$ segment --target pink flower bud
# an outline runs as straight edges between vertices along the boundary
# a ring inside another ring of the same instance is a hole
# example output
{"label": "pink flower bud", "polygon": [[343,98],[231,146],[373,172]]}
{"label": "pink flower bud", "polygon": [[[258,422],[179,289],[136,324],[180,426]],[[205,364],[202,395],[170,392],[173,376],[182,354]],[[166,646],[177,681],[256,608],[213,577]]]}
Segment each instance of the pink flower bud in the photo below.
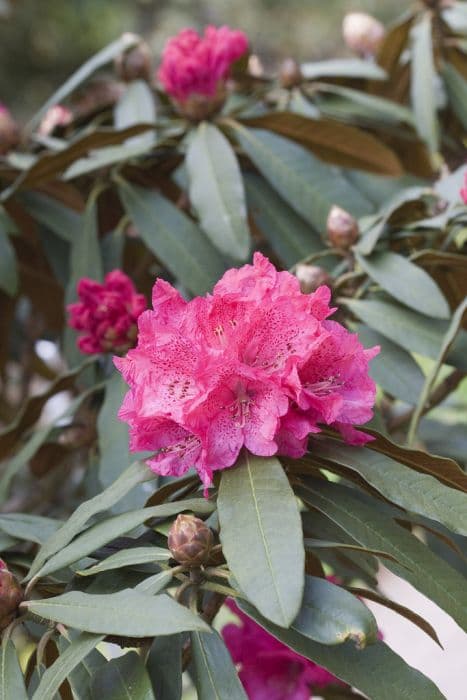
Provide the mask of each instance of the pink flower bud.
{"label": "pink flower bud", "polygon": [[348,13],[344,18],[342,27],[343,37],[346,44],[351,50],[364,57],[376,55],[385,37],[385,30],[383,25],[375,18],[368,14],[360,12]]}
{"label": "pink flower bud", "polygon": [[343,250],[349,250],[354,245],[358,238],[359,234],[358,224],[354,217],[346,211],[335,205],[330,210],[327,221],[327,228],[328,240],[333,247]]}
{"label": "pink flower bud", "polygon": [[332,279],[328,273],[324,268],[317,266],[305,264],[299,264],[296,266],[295,273],[298,280],[299,280],[301,292],[305,294],[309,294],[316,291],[320,286],[324,285],[331,286]]}
{"label": "pink flower bud", "polygon": [[57,127],[66,127],[73,121],[73,113],[67,108],[59,104],[49,108],[41,122],[38,131],[43,136],[48,136],[52,134]]}
{"label": "pink flower bud", "polygon": [[170,529],[168,537],[168,545],[173,557],[178,562],[190,566],[198,566],[206,562],[209,557],[214,541],[212,532],[201,519],[190,515],[179,514],[178,516]]}
{"label": "pink flower bud", "polygon": [[303,78],[299,65],[293,58],[287,58],[280,64],[279,75],[279,82],[282,87],[288,89],[295,87],[301,83]]}
{"label": "pink flower bud", "polygon": [[8,109],[0,103],[0,155],[7,153],[12,148],[17,145],[19,138],[19,129],[16,123]]}
{"label": "pink flower bud", "polygon": [[146,42],[140,41],[136,46],[120,54],[115,60],[115,68],[118,78],[125,82],[130,82],[136,80],[143,80],[149,82],[151,77],[151,53],[149,47]]}
{"label": "pink flower bud", "polygon": [[8,569],[4,561],[0,559],[0,630],[5,629],[16,616],[18,608],[24,597],[22,589],[16,578]]}

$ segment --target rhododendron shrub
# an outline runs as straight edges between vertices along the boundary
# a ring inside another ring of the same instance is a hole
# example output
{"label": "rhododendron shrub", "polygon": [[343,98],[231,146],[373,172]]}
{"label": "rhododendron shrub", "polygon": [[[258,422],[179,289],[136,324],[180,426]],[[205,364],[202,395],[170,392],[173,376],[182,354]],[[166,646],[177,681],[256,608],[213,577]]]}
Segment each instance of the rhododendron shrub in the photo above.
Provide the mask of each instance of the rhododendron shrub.
{"label": "rhododendron shrub", "polygon": [[[265,58],[255,36],[224,26],[182,30],[156,57],[140,37],[126,32],[78,69],[21,127],[0,107],[0,629],[1,633],[0,695],[33,700],[130,697],[134,700],[241,700],[306,700],[310,697],[433,700],[450,697],[450,687],[433,683],[434,665],[424,667],[427,677],[396,653],[398,614],[420,630],[416,648],[428,659],[438,632],[410,607],[386,569],[437,605],[463,629],[467,629],[465,586],[467,302],[465,123],[465,2],[420,2],[389,28],[367,36],[352,25],[349,44],[360,56],[300,63],[279,47]],[[377,632],[380,605],[392,609],[391,649]]]}

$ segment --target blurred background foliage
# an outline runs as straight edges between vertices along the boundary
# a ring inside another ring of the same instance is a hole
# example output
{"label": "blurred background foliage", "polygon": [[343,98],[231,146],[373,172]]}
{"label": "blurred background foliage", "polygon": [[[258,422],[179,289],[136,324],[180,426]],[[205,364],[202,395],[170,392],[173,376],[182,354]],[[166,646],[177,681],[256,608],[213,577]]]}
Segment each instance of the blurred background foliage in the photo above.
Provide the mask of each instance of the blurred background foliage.
{"label": "blurred background foliage", "polygon": [[349,11],[367,11],[385,22],[393,20],[411,3],[401,0],[277,0],[0,0],[0,102],[7,104],[18,120],[24,120],[80,65],[91,55],[127,30],[145,36],[155,56],[159,55],[167,38],[187,25],[201,29],[206,23],[221,24],[226,23],[244,30],[250,38],[253,50],[259,54],[268,69],[274,70],[280,58],[291,55],[300,61],[349,55],[341,39],[342,17]]}

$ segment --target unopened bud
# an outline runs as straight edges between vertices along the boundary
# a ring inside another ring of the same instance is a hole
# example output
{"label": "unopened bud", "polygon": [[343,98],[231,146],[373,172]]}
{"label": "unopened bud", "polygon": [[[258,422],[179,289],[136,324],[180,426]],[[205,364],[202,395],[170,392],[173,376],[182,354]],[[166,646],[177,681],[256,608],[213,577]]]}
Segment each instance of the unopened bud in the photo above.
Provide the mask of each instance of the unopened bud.
{"label": "unopened bud", "polygon": [[4,561],[0,559],[0,630],[5,629],[16,616],[18,608],[24,597],[22,589],[16,578],[8,569]]}
{"label": "unopened bud", "polygon": [[224,104],[227,95],[226,88],[223,84],[219,83],[216,93],[211,97],[195,93],[191,94],[187,99],[182,101],[174,99],[173,102],[179,113],[184,117],[193,122],[200,122],[213,116],[221,110]]}
{"label": "unopened bud", "polygon": [[332,282],[332,279],[328,273],[324,268],[317,266],[305,264],[298,264],[295,270],[295,274],[299,282],[302,293],[307,294],[314,292],[319,287],[322,285],[326,285],[330,286]]}
{"label": "unopened bud", "polygon": [[302,82],[303,78],[299,65],[293,58],[287,58],[280,64],[279,75],[279,80],[280,84],[283,88],[290,89],[297,86]]}
{"label": "unopened bud", "polygon": [[342,28],[343,37],[346,44],[351,50],[364,57],[376,55],[385,37],[385,29],[381,22],[369,14],[358,12],[354,13],[348,13],[344,18]]}
{"label": "unopened bud", "polygon": [[327,233],[330,244],[334,247],[343,250],[347,250],[351,248],[357,240],[359,236],[359,228],[356,219],[346,211],[335,205],[330,210],[327,221]]}
{"label": "unopened bud", "polygon": [[121,54],[115,59],[115,70],[119,79],[125,82],[130,82],[136,80],[144,80],[149,82],[151,77],[151,53],[149,47],[146,42],[142,41],[137,45]]}
{"label": "unopened bud", "polygon": [[49,108],[46,113],[40,124],[38,131],[42,136],[49,136],[54,132],[56,128],[63,128],[71,124],[73,117],[73,113],[67,108],[59,104],[57,104]]}
{"label": "unopened bud", "polygon": [[181,564],[192,566],[198,566],[204,563],[209,557],[213,544],[213,534],[209,527],[200,519],[194,516],[181,514],[180,513],[170,529],[168,537],[168,545],[174,559]]}
{"label": "unopened bud", "polygon": [[11,114],[7,108],[0,104],[0,156],[6,153],[19,142],[19,130],[17,125]]}

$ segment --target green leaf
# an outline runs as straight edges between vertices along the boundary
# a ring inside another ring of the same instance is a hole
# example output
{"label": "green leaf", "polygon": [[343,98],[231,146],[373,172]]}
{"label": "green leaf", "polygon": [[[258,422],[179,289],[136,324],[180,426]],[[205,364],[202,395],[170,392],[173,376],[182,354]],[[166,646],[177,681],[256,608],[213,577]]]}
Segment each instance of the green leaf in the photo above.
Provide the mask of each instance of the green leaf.
{"label": "green leaf", "polygon": [[436,283],[425,270],[411,262],[401,255],[388,251],[373,253],[369,258],[356,253],[357,261],[366,273],[393,297],[410,307],[428,316],[445,319],[450,317],[449,306],[443,294]]}
{"label": "green leaf", "polygon": [[441,523],[457,534],[467,535],[467,496],[462,492],[444,485],[432,476],[420,473],[403,465],[387,456],[363,447],[353,447],[329,441],[320,442],[314,445],[313,455],[330,463],[337,463],[357,473],[388,500],[407,510],[424,516]]}
{"label": "green leaf", "polygon": [[139,462],[136,462],[129,466],[117,480],[106,489],[93,498],[82,503],[74,512],[60,530],[50,537],[39,550],[32,564],[28,577],[30,578],[37,573],[46,560],[61,550],[84,528],[86,524],[93,516],[110,508],[119,501],[137,485],[156,478],[154,474],[146,465]]}
{"label": "green leaf", "polygon": [[169,595],[161,594],[153,597],[132,589],[126,589],[116,593],[95,595],[74,591],[69,592],[62,595],[41,600],[32,600],[22,603],[29,611],[46,619],[61,623],[80,630],[101,634],[107,634],[134,637],[148,637],[173,634],[178,632],[194,630],[209,631],[209,627],[201,618],[177,603]]}
{"label": "green leaf", "polygon": [[314,80],[319,78],[334,77],[357,78],[377,80],[384,80],[387,76],[385,71],[375,63],[365,60],[355,59],[335,59],[301,64],[300,68],[303,76],[307,80]]}
{"label": "green leaf", "polygon": [[202,228],[215,246],[224,254],[237,260],[244,260],[250,252],[250,236],[247,218],[243,180],[238,162],[230,143],[217,127],[207,122],[201,122],[193,133],[186,154],[186,165],[189,178],[189,198],[199,217]]}
{"label": "green leaf", "polygon": [[382,348],[380,352],[370,363],[370,376],[387,392],[393,396],[411,404],[415,403],[417,397],[422,389],[424,381],[423,373],[411,354],[381,334],[365,326],[358,324],[358,333],[360,341],[366,348],[378,345]]}
{"label": "green leaf", "polygon": [[[89,154],[85,157],[74,160],[67,168],[62,176],[63,180],[68,181],[102,168],[108,168],[113,165],[122,163],[146,154],[153,145],[154,141],[154,131],[150,125],[145,125],[145,133],[135,136],[131,136],[119,145],[112,145],[89,150]],[[141,123],[139,131],[143,130]]]}
{"label": "green leaf", "polygon": [[147,670],[149,674],[156,699],[159,700],[181,700],[182,694],[182,654],[183,644],[182,635],[178,634],[155,638],[153,642],[147,660]]}
{"label": "green leaf", "polygon": [[[346,299],[341,301],[366,324],[410,352],[416,352],[422,355],[436,359],[449,325],[446,321],[428,318],[394,303],[375,299],[369,300],[354,300]],[[446,363],[467,371],[467,334],[462,330],[446,358]]]}
{"label": "green leaf", "polygon": [[433,56],[431,14],[426,11],[418,23],[413,26],[411,31],[412,49],[411,76],[411,97],[417,131],[422,139],[426,142],[432,153],[438,152],[439,140],[436,105],[435,84],[436,73]]}
{"label": "green leaf", "polygon": [[383,550],[394,556],[402,566],[386,559],[385,566],[399,576],[408,581],[418,590],[439,605],[463,627],[467,629],[467,590],[462,576],[435,555],[414,536],[397,524],[377,507],[370,506],[357,496],[349,489],[340,485],[327,483],[323,481],[315,482],[307,481],[307,486],[300,490],[300,496],[308,503],[319,510],[365,547]]}
{"label": "green leaf", "polygon": [[136,585],[135,590],[139,591],[148,595],[155,595],[165,588],[170,582],[173,576],[172,569],[168,569],[145,579]]}
{"label": "green leaf", "polygon": [[119,193],[127,213],[139,231],[143,240],[147,246],[182,283],[188,289],[194,294],[203,294],[215,284],[225,271],[225,265],[220,255],[192,220],[185,215],[169,201],[157,192],[130,185],[118,178]]}
{"label": "green leaf", "polygon": [[198,513],[211,513],[215,506],[204,499],[186,499],[188,500],[162,504],[158,506],[131,511],[114,516],[96,524],[75,539],[67,546],[60,550],[43,565],[36,575],[42,577],[78,561],[110,541],[132,530],[151,518],[172,516],[186,510],[192,510]]}
{"label": "green leaf", "polygon": [[290,140],[263,129],[247,129],[234,121],[232,126],[243,149],[273,188],[294,208],[296,212],[320,232],[325,231],[328,213],[333,204],[337,204],[357,217],[371,212],[371,206],[362,196],[341,174],[335,167],[325,164],[299,145]]}
{"label": "green leaf", "polygon": [[195,676],[195,682],[199,700],[223,700],[228,698],[232,700],[246,700],[247,698],[230,655],[222,639],[217,632],[209,634],[194,632],[191,636]]}
{"label": "green leaf", "polygon": [[76,71],[69,78],[46,102],[34,116],[27,126],[28,130],[34,128],[40,121],[50,107],[61,102],[77,88],[82,83],[100,68],[110,62],[117,56],[123,52],[138,44],[140,39],[136,34],[125,33],[117,40],[111,43],[101,50],[85,63]]}
{"label": "green leaf", "polygon": [[317,643],[292,630],[278,627],[260,615],[254,608],[243,601],[239,601],[239,607],[271,634],[298,653],[310,659],[350,685],[355,687],[373,700],[436,700],[446,700],[434,683],[418,671],[408,666],[406,662],[381,641],[360,650],[350,643],[331,647]]}
{"label": "green leaf", "polygon": [[464,78],[451,63],[445,63],[442,70],[445,86],[448,93],[450,103],[454,112],[465,129],[467,129],[467,82]]}
{"label": "green leaf", "polygon": [[130,651],[119,657],[112,659],[104,666],[98,669],[91,681],[91,700],[135,700],[155,700],[148,674],[143,662],[136,652]]}
{"label": "green leaf", "polygon": [[279,460],[273,457],[263,458],[252,455],[245,450],[234,467],[222,472],[217,505],[220,525],[220,535],[224,553],[230,568],[241,589],[265,616],[283,626],[289,626],[300,608],[304,585],[304,552],[300,517],[297,502]]}
{"label": "green leaf", "polygon": [[302,606],[297,616],[290,627],[311,640],[328,645],[339,645],[351,638],[361,648],[376,641],[377,637],[377,625],[373,615],[366,606],[354,596],[343,589],[324,579],[308,576],[305,580],[305,587]]}
{"label": "green leaf", "polygon": [[167,550],[159,547],[152,546],[150,547],[137,547],[120,551],[106,558],[99,563],[87,569],[77,571],[76,573],[82,576],[88,576],[95,575],[104,571],[115,569],[119,569],[123,567],[150,563],[167,560],[171,557],[171,553]]}
{"label": "green leaf", "polygon": [[20,193],[19,198],[21,203],[34,219],[42,224],[56,235],[66,241],[71,242],[76,239],[81,235],[83,228],[83,215],[67,207],[57,200],[49,196],[39,192],[31,191]]}
{"label": "green leaf", "polygon": [[63,521],[37,515],[21,513],[5,513],[0,515],[0,530],[15,538],[41,544],[46,540],[63,525]]}
{"label": "green leaf", "polygon": [[55,696],[63,682],[68,678],[71,673],[96,646],[103,639],[103,635],[86,633],[82,633],[65,649],[51,666],[46,669],[34,694],[31,700],[49,700]]}
{"label": "green leaf", "polygon": [[388,558],[398,562],[393,556],[388,554],[384,551],[371,549],[354,544],[339,542],[334,542],[322,539],[306,538],[304,541],[305,550],[339,549],[356,551],[382,558]]}
{"label": "green leaf", "polygon": [[[150,124],[156,124],[156,110],[154,94],[146,81],[142,80],[135,80],[127,83],[123,93],[116,104],[114,110],[114,120],[116,129],[124,129],[139,123]],[[155,143],[155,130],[126,140],[125,145],[134,146],[140,146],[150,150]]]}
{"label": "green leaf", "polygon": [[325,115],[352,121],[355,119],[360,120],[364,123],[374,122],[379,126],[383,124],[404,124],[413,125],[414,121],[413,115],[410,110],[395,102],[357,90],[342,86],[321,84],[317,92],[313,85],[313,95],[321,112]]}
{"label": "green leaf", "polygon": [[0,288],[10,296],[15,296],[18,288],[18,279],[15,253],[2,218],[0,218]]}
{"label": "green leaf", "polygon": [[245,182],[250,214],[275,252],[288,268],[311,254],[319,252],[323,249],[323,244],[318,233],[287,204],[267,183],[264,179],[257,175],[249,173],[245,175]]}
{"label": "green leaf", "polygon": [[28,700],[28,695],[26,690],[23,676],[18,659],[16,650],[12,641],[9,639],[3,641],[0,652],[0,700]]}

